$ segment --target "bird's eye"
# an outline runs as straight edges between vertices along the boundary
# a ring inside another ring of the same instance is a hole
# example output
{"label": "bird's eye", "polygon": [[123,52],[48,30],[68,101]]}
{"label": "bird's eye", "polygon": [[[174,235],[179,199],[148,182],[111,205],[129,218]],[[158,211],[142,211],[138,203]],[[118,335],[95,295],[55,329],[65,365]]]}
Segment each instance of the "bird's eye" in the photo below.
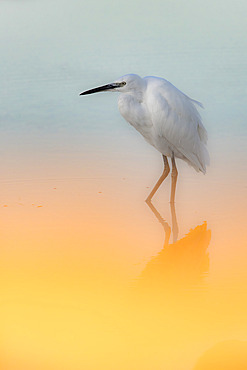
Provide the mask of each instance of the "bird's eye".
{"label": "bird's eye", "polygon": [[126,82],[124,81],[120,83],[120,85],[121,87],[126,85]]}

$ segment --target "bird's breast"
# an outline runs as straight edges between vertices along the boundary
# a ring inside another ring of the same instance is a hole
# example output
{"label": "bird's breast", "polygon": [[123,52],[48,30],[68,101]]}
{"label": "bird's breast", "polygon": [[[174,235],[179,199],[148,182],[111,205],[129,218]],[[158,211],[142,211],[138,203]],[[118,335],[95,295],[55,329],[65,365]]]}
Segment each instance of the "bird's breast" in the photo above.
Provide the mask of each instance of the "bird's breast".
{"label": "bird's breast", "polygon": [[152,129],[152,122],[144,103],[131,94],[121,94],[118,101],[118,106],[120,113],[127,122],[128,122],[137,130],[144,136]]}

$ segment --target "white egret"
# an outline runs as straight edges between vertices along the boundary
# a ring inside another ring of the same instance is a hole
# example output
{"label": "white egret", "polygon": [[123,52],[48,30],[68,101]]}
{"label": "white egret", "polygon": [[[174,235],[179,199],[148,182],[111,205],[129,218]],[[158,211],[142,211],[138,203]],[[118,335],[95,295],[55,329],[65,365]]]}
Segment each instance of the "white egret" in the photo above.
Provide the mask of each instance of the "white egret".
{"label": "white egret", "polygon": [[119,111],[126,121],[130,123],[135,129],[141,133],[145,140],[157,149],[162,154],[164,163],[164,169],[162,174],[148,197],[146,201],[150,201],[157,190],[168,175],[170,171],[170,169],[167,157],[171,157],[172,169],[171,175],[172,181],[170,202],[174,203],[176,185],[178,172],[176,167],[175,158],[183,159],[197,171],[206,172],[206,167],[209,163],[209,156],[206,146],[207,138],[207,134],[198,111],[196,105],[202,107],[202,104],[190,98],[179,90],[168,81],[162,78],[149,76],[142,78],[135,74],[128,74],[119,78],[112,83],[82,92],[80,95],[85,95],[103,91],[114,91],[121,93],[118,100]]}

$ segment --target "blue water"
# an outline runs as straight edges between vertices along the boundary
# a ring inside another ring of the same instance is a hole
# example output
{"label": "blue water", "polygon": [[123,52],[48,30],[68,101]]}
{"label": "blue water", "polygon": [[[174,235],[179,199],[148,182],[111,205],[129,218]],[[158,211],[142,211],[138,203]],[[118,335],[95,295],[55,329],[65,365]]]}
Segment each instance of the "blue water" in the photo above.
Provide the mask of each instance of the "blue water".
{"label": "blue water", "polygon": [[23,127],[54,130],[62,126],[69,126],[71,130],[76,129],[90,130],[96,123],[98,129],[106,130],[104,119],[108,122],[107,127],[111,130],[117,126],[114,121],[119,120],[114,97],[94,96],[93,101],[77,97],[81,90],[114,80],[119,76],[128,73],[136,73],[142,75],[157,75],[168,79],[187,94],[203,102],[206,108],[207,128],[214,133],[225,132],[246,134],[245,114],[246,76],[246,27],[245,17],[246,3],[230,1],[226,4],[220,1],[212,2],[192,1],[184,4],[178,1],[156,2],[153,6],[147,1],[126,2],[96,1],[89,2],[81,1],[19,1],[0,1],[0,35],[1,49],[0,72],[1,83],[0,98],[1,128],[5,130],[11,128],[18,130]]}

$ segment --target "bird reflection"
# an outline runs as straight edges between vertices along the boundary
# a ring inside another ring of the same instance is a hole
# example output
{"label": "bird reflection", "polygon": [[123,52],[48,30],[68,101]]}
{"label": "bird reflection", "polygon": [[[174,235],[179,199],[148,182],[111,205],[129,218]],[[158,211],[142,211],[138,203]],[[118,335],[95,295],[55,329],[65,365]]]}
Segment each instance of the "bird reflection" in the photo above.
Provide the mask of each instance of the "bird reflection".
{"label": "bird reflection", "polygon": [[[155,207],[151,202],[146,202],[157,219],[161,224],[165,232],[165,239],[163,249],[149,261],[140,276],[139,282],[141,286],[147,288],[148,286],[154,289],[158,287],[162,289],[171,287],[172,291],[174,288],[194,286],[201,283],[202,283],[203,278],[209,269],[209,255],[207,251],[210,242],[211,236],[210,230],[207,230],[207,223],[205,222],[191,230],[188,234],[179,240],[177,240],[179,231],[175,207],[175,203],[170,203],[172,220],[172,229],[169,225],[163,218]],[[172,232],[173,236],[173,242],[169,243]]]}
{"label": "bird reflection", "polygon": [[[155,207],[152,203],[151,201],[146,201],[147,204],[157,219],[161,224],[165,231],[165,241],[164,245],[168,245],[169,243],[171,231],[171,229],[169,225],[163,218]],[[173,242],[175,242],[177,241],[178,233],[179,232],[177,220],[175,207],[175,203],[173,202],[170,203],[170,204],[172,220],[172,226],[173,238]]]}

